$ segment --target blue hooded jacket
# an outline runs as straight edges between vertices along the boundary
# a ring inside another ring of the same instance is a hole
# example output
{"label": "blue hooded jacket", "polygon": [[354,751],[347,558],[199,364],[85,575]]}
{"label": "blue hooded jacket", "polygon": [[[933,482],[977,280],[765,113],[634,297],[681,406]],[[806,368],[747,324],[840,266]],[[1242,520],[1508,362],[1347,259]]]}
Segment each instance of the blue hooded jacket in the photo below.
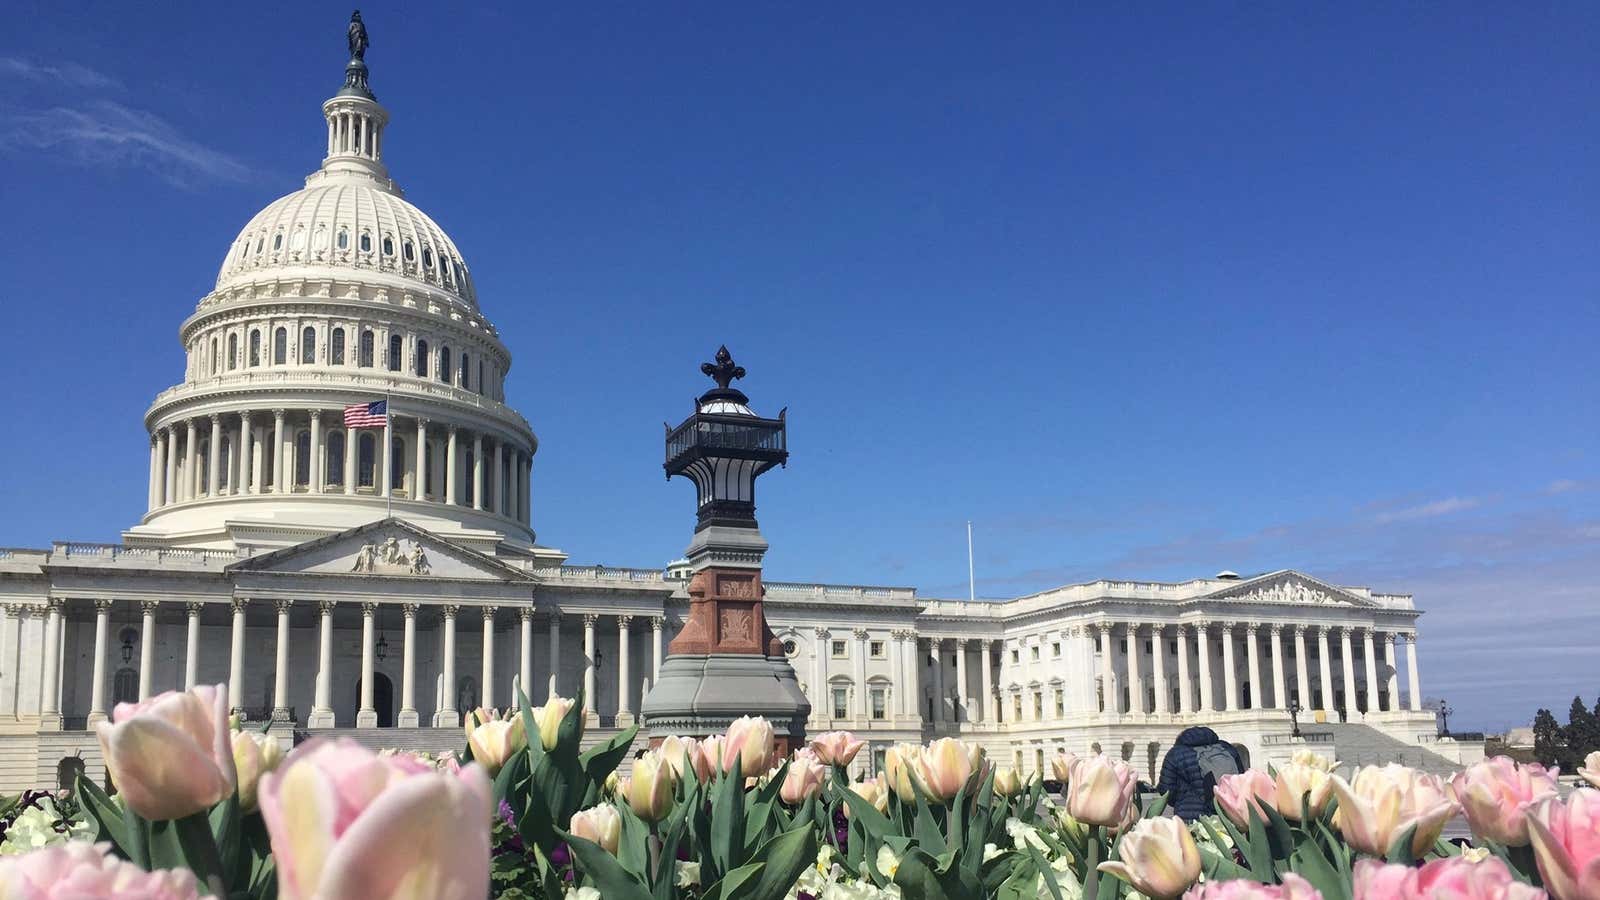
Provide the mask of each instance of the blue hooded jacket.
{"label": "blue hooded jacket", "polygon": [[1156,791],[1169,795],[1169,807],[1187,822],[1215,812],[1211,789],[1198,762],[1197,748],[1219,744],[1226,748],[1235,761],[1239,771],[1243,771],[1243,762],[1236,748],[1223,742],[1210,727],[1196,726],[1183,731],[1165,757]]}

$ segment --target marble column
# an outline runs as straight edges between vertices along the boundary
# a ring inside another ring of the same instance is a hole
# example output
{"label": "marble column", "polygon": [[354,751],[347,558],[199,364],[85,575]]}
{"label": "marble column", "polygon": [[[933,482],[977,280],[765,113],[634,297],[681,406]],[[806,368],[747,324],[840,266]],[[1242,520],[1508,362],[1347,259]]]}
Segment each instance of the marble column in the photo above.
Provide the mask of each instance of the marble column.
{"label": "marble column", "polygon": [[163,430],[163,441],[165,453],[164,503],[169,505],[176,502],[178,498],[177,467],[177,435],[175,429],[170,425]]}
{"label": "marble column", "polygon": [[548,630],[548,649],[547,656],[550,673],[549,684],[549,691],[551,695],[559,695],[560,647],[560,628],[561,616],[559,611],[553,611],[547,616]]}
{"label": "marble column", "polygon": [[318,602],[319,620],[318,668],[313,709],[308,719],[308,728],[330,728],[335,726],[335,715],[331,705],[333,670],[333,618],[335,603],[327,601]]}
{"label": "marble column", "polygon": [[194,499],[199,496],[198,486],[199,480],[198,461],[198,423],[196,419],[191,418],[186,421],[186,437],[184,466],[182,487],[183,499]]}
{"label": "marble column", "polygon": [[[427,460],[426,457],[428,422],[426,418],[419,417],[416,421],[416,438],[414,472],[411,499],[420,501],[425,498]],[[486,700],[484,704],[485,708],[493,708]],[[485,691],[489,688],[485,684]]]}
{"label": "marble column", "polygon": [[443,634],[443,658],[441,662],[441,677],[438,692],[440,696],[433,719],[434,727],[455,727],[460,725],[460,713],[455,709],[457,684],[456,671],[456,617],[460,607],[456,605],[442,605],[440,609]]}
{"label": "marble column", "polygon": [[1369,714],[1378,712],[1380,708],[1379,691],[1374,633],[1371,627],[1363,628],[1363,643],[1366,685],[1366,710]]}
{"label": "marble column", "polygon": [[583,616],[583,632],[584,648],[583,671],[584,711],[590,724],[595,724],[597,720],[595,689],[596,685],[594,661],[596,654],[596,627],[598,615],[586,612]]}
{"label": "marble column", "polygon": [[1309,657],[1306,640],[1307,626],[1296,623],[1293,627],[1296,659],[1297,694],[1296,698],[1302,710],[1308,711],[1314,708],[1309,668]]}
{"label": "marble column", "polygon": [[255,429],[250,412],[241,412],[240,417],[239,456],[239,476],[230,488],[234,494],[248,494],[255,493],[255,480],[258,474],[254,459],[255,453]]}
{"label": "marble column", "polygon": [[1395,712],[1401,708],[1398,675],[1396,644],[1397,634],[1391,631],[1385,633],[1383,637],[1386,669],[1388,674],[1386,681],[1386,691],[1388,699],[1388,709]]}
{"label": "marble column", "polygon": [[1103,697],[1102,712],[1106,714],[1120,714],[1120,700],[1116,692],[1113,671],[1112,626],[1107,623],[1099,623],[1091,627],[1096,628],[1101,651],[1100,666],[1101,687]]}
{"label": "marble column", "polygon": [[1334,685],[1332,676],[1328,629],[1326,626],[1316,626],[1318,630],[1319,673],[1321,682],[1322,710],[1330,712],[1335,709],[1334,696]]}
{"label": "marble column", "polygon": [[1128,674],[1129,696],[1129,713],[1145,713],[1145,695],[1141,664],[1141,651],[1139,635],[1140,623],[1129,623],[1125,628],[1125,652]]}
{"label": "marble column", "polygon": [[944,666],[942,660],[942,638],[938,637],[929,638],[930,650],[928,659],[932,662],[933,672],[933,678],[935,722],[942,723],[946,721],[945,703],[948,697],[944,678]]}
{"label": "marble column", "polygon": [[392,496],[393,484],[393,461],[392,457],[394,446],[393,438],[394,416],[391,411],[385,415],[385,423],[380,437],[381,445],[376,456],[381,469],[375,482],[380,488],[379,497],[388,498]]}
{"label": "marble column", "polygon": [[1341,642],[1342,664],[1345,693],[1344,713],[1347,719],[1352,720],[1356,719],[1358,692],[1355,675],[1354,660],[1350,627],[1344,626],[1339,629],[1339,634]]}
{"label": "marble column", "polygon": [[273,721],[289,721],[290,715],[288,696],[290,621],[291,600],[280,599],[273,602],[277,614],[276,647]]}
{"label": "marble column", "polygon": [[1282,642],[1282,625],[1277,622],[1269,625],[1270,633],[1270,648],[1273,683],[1273,708],[1287,709],[1288,705],[1285,669]]}
{"label": "marble column", "polygon": [[1169,714],[1169,692],[1167,683],[1165,663],[1164,628],[1160,623],[1151,625],[1152,645],[1152,678],[1154,686],[1154,713],[1164,715]]}
{"label": "marble column", "polygon": [[362,605],[361,674],[359,701],[359,707],[356,718],[356,728],[375,728],[377,724],[377,714],[374,702],[375,652],[375,618],[377,610],[377,603],[365,601]]}
{"label": "marble column", "polygon": [[868,653],[868,631],[864,629],[855,629],[852,633],[855,640],[855,649],[852,656],[855,663],[854,686],[855,695],[852,704],[859,719],[864,720],[868,718],[868,703],[866,683],[866,661]]}
{"label": "marble column", "polygon": [[504,515],[505,511],[504,442],[496,438],[494,445],[492,460],[493,460],[493,502],[490,509],[493,513]]}
{"label": "marble column", "polygon": [[1210,622],[1202,621],[1196,624],[1197,660],[1200,703],[1199,712],[1208,713],[1215,711],[1214,689],[1209,649],[1209,634]]}
{"label": "marble column", "polygon": [[273,493],[281,494],[288,493],[292,480],[287,471],[285,456],[285,426],[286,410],[276,408],[273,412],[274,424],[274,438],[271,450],[273,463],[272,467],[273,477]]}
{"label": "marble column", "polygon": [[326,468],[323,464],[323,444],[322,411],[314,408],[310,413],[310,443],[308,463],[310,469],[307,480],[308,490],[312,493],[322,493],[324,486],[324,479]]}
{"label": "marble column", "polygon": [[396,726],[403,728],[413,728],[419,725],[420,719],[415,700],[416,624],[418,604],[402,604],[403,623],[402,673],[401,707],[397,715]]}
{"label": "marble column", "polygon": [[1413,711],[1422,711],[1422,697],[1420,686],[1418,655],[1418,634],[1414,631],[1408,635],[1408,655],[1409,708]]}
{"label": "marble column", "polygon": [[231,603],[232,616],[229,678],[229,701],[230,709],[236,712],[242,709],[244,658],[246,631],[245,613],[248,602],[245,598],[234,598]]}
{"label": "marble column", "polygon": [[994,693],[992,663],[992,642],[989,638],[980,639],[981,690],[979,722],[988,722],[992,714]]}
{"label": "marble column", "polygon": [[[534,609],[530,606],[522,606],[517,609],[519,621],[519,686],[524,695],[529,697],[531,706],[533,667],[533,619]],[[520,709],[521,697],[510,696],[507,704],[509,708]]]}
{"label": "marble column", "polygon": [[[157,607],[157,601],[145,601],[140,604],[142,613],[139,684],[139,700],[143,701],[151,696],[153,689],[154,649],[157,636],[155,618]],[[52,607],[52,618],[46,635],[47,675],[53,677],[54,669],[49,666],[48,661],[56,657],[51,656],[55,622],[59,620],[59,611]]]}
{"label": "marble column", "polygon": [[663,634],[664,616],[651,616],[650,621],[652,636],[652,684],[658,683],[660,679],[660,670],[663,659]]}
{"label": "marble column", "polygon": [[[458,478],[459,474],[458,447],[458,428],[454,425],[449,425],[448,430],[446,458],[445,501],[447,505],[455,505],[459,503],[458,496]],[[525,683],[521,687],[531,697],[532,685]]]}
{"label": "marble column", "polygon": [[486,509],[484,494],[485,483],[484,472],[483,442],[481,434],[473,434],[473,507],[480,511]]}
{"label": "marble column", "polygon": [[357,470],[358,459],[359,431],[347,427],[344,431],[345,440],[344,445],[344,471],[343,492],[348,495],[354,495],[359,479]]}
{"label": "marble column", "polygon": [[1188,715],[1194,711],[1194,689],[1191,683],[1189,636],[1191,628],[1188,624],[1180,623],[1175,628],[1177,644],[1177,680],[1179,688],[1177,714]]}
{"label": "marble column", "polygon": [[221,494],[220,479],[222,456],[222,426],[220,414],[211,414],[210,419],[210,440],[207,458],[207,495],[215,497]]}
{"label": "marble column", "polygon": [[196,686],[198,674],[198,662],[200,635],[200,617],[205,605],[198,602],[186,603],[187,623],[184,690],[191,690]]}
{"label": "marble column", "polygon": [[150,441],[150,458],[147,491],[147,508],[153,510],[160,506],[159,493],[161,482],[161,470],[162,466],[160,440],[157,435],[152,434]]}
{"label": "marble column", "polygon": [[618,727],[625,727],[632,722],[631,700],[632,680],[630,669],[630,639],[632,615],[619,615],[618,620],[618,648],[617,723]]}
{"label": "marble column", "polygon": [[1224,623],[1221,629],[1225,694],[1224,709],[1231,712],[1239,710],[1239,694],[1235,655],[1235,623]]}
{"label": "marble column", "polygon": [[1247,670],[1250,681],[1250,709],[1262,709],[1268,707],[1264,701],[1265,691],[1261,676],[1260,660],[1258,642],[1260,622],[1248,622],[1245,627]]}
{"label": "marble column", "polygon": [[92,669],[91,700],[87,723],[91,726],[107,718],[107,712],[105,694],[105,667],[109,636],[109,618],[113,601],[105,599],[98,599],[93,602],[96,610],[95,623],[95,642]]}
{"label": "marble column", "polygon": [[831,719],[833,711],[828,680],[829,676],[828,667],[830,649],[830,630],[823,627],[814,628],[813,675],[817,700],[814,704],[813,714],[820,719]]}
{"label": "marble column", "polygon": [[495,658],[494,647],[494,631],[497,606],[486,606],[481,609],[482,625],[480,683],[480,704],[484,709],[494,709]]}
{"label": "marble column", "polygon": [[[970,703],[970,691],[967,673],[967,658],[969,639],[957,638],[955,642],[956,656],[956,666],[957,694],[955,701],[955,722],[972,722]],[[863,692],[865,690],[863,677]]]}
{"label": "marble column", "polygon": [[[58,693],[55,688],[57,671],[61,668],[60,661],[63,649],[60,640],[60,624],[64,600],[50,599],[47,603],[47,608],[43,642],[43,659],[39,695],[41,716],[47,719],[59,719]],[[59,723],[54,723],[52,730],[59,728]],[[141,683],[145,679],[141,671]]]}

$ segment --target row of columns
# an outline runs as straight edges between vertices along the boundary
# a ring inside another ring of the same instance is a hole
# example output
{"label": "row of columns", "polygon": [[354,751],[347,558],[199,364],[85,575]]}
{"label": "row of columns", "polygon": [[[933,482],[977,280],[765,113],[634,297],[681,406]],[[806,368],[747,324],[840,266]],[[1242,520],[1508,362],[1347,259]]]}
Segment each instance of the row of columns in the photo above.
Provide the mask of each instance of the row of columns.
{"label": "row of columns", "polygon": [[[334,725],[331,705],[334,602],[319,602],[318,672],[313,709],[308,723],[314,728]],[[455,709],[456,660],[455,643],[459,605],[440,605],[443,657],[440,671],[446,689],[436,705],[433,726],[457,725],[461,711]],[[361,687],[356,727],[375,727],[378,721],[373,698],[377,602],[362,603]],[[401,727],[417,727],[415,660],[417,604],[400,604],[404,617],[400,708],[395,723]],[[107,714],[105,691],[111,600],[97,600],[89,722],[102,720]],[[288,719],[288,656],[292,599],[271,600],[276,616],[277,636],[272,715],[275,720]],[[236,710],[242,707],[247,598],[233,599],[229,674],[229,705]],[[494,651],[497,606],[480,606],[482,636],[480,705],[496,706]],[[44,685],[57,686],[60,679],[63,601],[54,599],[47,607],[44,649]],[[141,602],[142,618],[138,699],[148,699],[152,691],[157,601]],[[618,615],[618,719],[632,720],[629,641],[634,615]],[[532,682],[534,607],[519,607],[519,682],[530,698],[536,696]],[[596,631],[600,614],[583,614],[585,660],[583,676],[586,712],[595,717],[595,671]],[[184,690],[196,686],[202,602],[186,603],[187,625]],[[548,649],[552,663],[551,691],[558,690],[561,614],[552,612],[544,617],[549,624]],[[650,615],[652,653],[650,683],[657,679],[663,658],[663,616]],[[59,715],[59,689],[45,689],[41,714]],[[508,691],[502,705],[516,702]]]}
{"label": "row of columns", "polygon": [[[297,447],[295,434],[302,424],[288,421],[289,410],[272,409],[269,425],[261,413],[214,414],[172,422],[157,430],[151,440],[148,501],[150,510],[186,501],[227,496],[291,493],[296,490]],[[473,467],[463,476],[463,456],[470,433],[454,425],[434,426],[429,418],[415,417],[413,478],[408,495],[413,500],[427,500],[428,443],[443,430],[444,439],[443,485],[435,483],[434,496],[449,505],[465,504],[467,497],[463,477],[471,478],[471,505],[526,523],[530,521],[531,454],[512,442],[479,432],[470,432]],[[355,494],[369,490],[384,496],[392,494],[394,415],[390,416],[375,449],[373,486],[358,490],[359,431],[343,430],[341,409],[303,411],[309,426],[309,455],[303,492]],[[327,484],[325,459],[329,437],[337,431],[344,433],[342,484]],[[209,431],[209,447],[203,471],[198,456],[202,430]],[[229,444],[226,458],[221,451],[225,435]],[[267,486],[267,471],[273,472],[273,485]],[[330,428],[324,429],[324,416],[328,417]]]}

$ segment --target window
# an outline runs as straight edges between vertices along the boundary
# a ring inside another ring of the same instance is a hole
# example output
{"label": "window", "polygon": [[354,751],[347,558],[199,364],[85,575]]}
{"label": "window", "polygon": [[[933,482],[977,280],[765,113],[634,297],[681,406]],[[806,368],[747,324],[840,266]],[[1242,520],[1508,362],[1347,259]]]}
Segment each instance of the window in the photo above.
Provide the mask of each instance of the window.
{"label": "window", "polygon": [[1033,713],[1035,720],[1043,720],[1043,696],[1042,692],[1034,692],[1033,697]]}
{"label": "window", "polygon": [[210,342],[209,348],[210,358],[210,373],[214,375],[218,372],[220,361],[218,353],[218,342],[214,337]]}
{"label": "window", "polygon": [[1022,698],[1020,694],[1013,695],[1013,721],[1018,722],[1022,721]]}
{"label": "window", "polygon": [[332,333],[330,345],[330,365],[345,365],[345,332],[343,328],[335,328]]}
{"label": "window", "polygon": [[422,253],[423,266],[428,269],[432,269],[433,265],[433,256],[431,248],[425,247]]}
{"label": "window", "polygon": [[1015,664],[1020,662],[1020,651],[1016,648],[1012,648],[1010,652],[1010,658],[1012,663]]}
{"label": "window", "polygon": [[283,236],[281,232],[274,235],[274,239],[272,244],[272,248],[275,252],[282,248]]}
{"label": "window", "polygon": [[1054,696],[1055,716],[1057,719],[1064,718],[1065,712],[1065,707],[1064,690],[1059,688],[1054,691]]}
{"label": "window", "polygon": [[462,389],[470,389],[469,380],[469,375],[468,354],[464,352],[460,355],[459,380],[459,384]]}
{"label": "window", "polygon": [[448,384],[452,381],[452,358],[450,350],[448,346],[444,346],[440,348],[439,363],[439,376],[441,381]]}
{"label": "window", "polygon": [[833,658],[847,658],[847,642],[843,640],[831,640],[831,654]]}
{"label": "window", "polygon": [[884,658],[885,654],[885,646],[883,641],[871,641],[869,644],[869,654],[871,658],[878,659]]}
{"label": "window", "polygon": [[382,254],[386,257],[392,257],[394,254],[394,247],[392,237],[386,234],[382,240]]}
{"label": "window", "polygon": [[203,495],[210,492],[208,473],[208,461],[210,453],[209,440],[199,441],[196,467],[198,471],[199,493]]}
{"label": "window", "polygon": [[374,488],[375,462],[375,435],[368,433],[361,433],[358,439],[357,487]]}
{"label": "window", "polygon": [[359,356],[358,363],[360,367],[368,368],[374,366],[374,335],[372,329],[365,329],[360,333],[359,344]]}
{"label": "window", "polygon": [[252,330],[250,337],[249,360],[249,365],[253,367],[261,365],[261,332],[258,330]]}
{"label": "window", "polygon": [[466,477],[462,478],[463,490],[463,505],[470,506],[476,505],[476,484],[473,475],[475,468],[475,456],[470,447],[462,454],[464,461],[463,471]]}
{"label": "window", "polygon": [[328,435],[327,444],[325,471],[325,483],[329,485],[337,485],[342,486],[344,482],[344,460],[346,435],[342,432],[333,432]]}
{"label": "window", "polygon": [[363,231],[359,240],[359,248],[362,253],[370,253],[372,249],[372,240],[369,232]]}
{"label": "window", "polygon": [[871,718],[874,720],[884,720],[886,717],[886,691],[882,688],[873,688],[870,693],[870,698]]}
{"label": "window", "polygon": [[798,651],[798,644],[792,639],[785,639],[782,644],[786,656],[793,657],[797,655]]}
{"label": "window", "polygon": [[1030,647],[1030,661],[1039,661],[1041,657],[1039,646],[1035,645]]}
{"label": "window", "polygon": [[478,366],[478,375],[477,379],[478,387],[478,391],[480,395],[484,393],[484,364],[480,359]]}
{"label": "window", "polygon": [[1058,641],[1052,643],[1052,658],[1060,658],[1062,654],[1061,643]]}
{"label": "window", "polygon": [[440,259],[441,271],[447,283],[453,284],[452,273],[452,269],[450,259],[446,256],[441,255]]}
{"label": "window", "polygon": [[390,485],[391,489],[403,488],[405,484],[406,450],[405,440],[397,436],[392,438],[391,449],[391,460]]}
{"label": "window", "polygon": [[113,704],[134,703],[138,698],[138,674],[134,669],[125,667],[120,669],[115,673],[113,683]]}
{"label": "window", "polygon": [[1152,641],[1148,639],[1143,644],[1145,653],[1149,654],[1153,652],[1152,647]]}
{"label": "window", "polygon": [[304,250],[306,246],[306,235],[303,227],[297,227],[291,239],[290,249],[297,253]]}
{"label": "window", "polygon": [[346,250],[349,246],[349,235],[347,229],[341,228],[338,233],[336,245],[339,250]]}
{"label": "window", "polygon": [[231,437],[225,433],[222,440],[219,473],[219,488],[225,489],[230,486],[230,461],[232,457],[232,444]]}
{"label": "window", "polygon": [[428,343],[424,340],[418,340],[416,347],[416,365],[415,372],[418,377],[427,377],[429,369],[428,350],[429,352]]}
{"label": "window", "polygon": [[1178,652],[1178,643],[1175,639],[1169,643],[1169,652],[1175,656]]}
{"label": "window", "polygon": [[237,367],[238,353],[238,346],[237,335],[231,333],[228,337],[227,348],[227,369],[231,371]]}
{"label": "window", "polygon": [[846,688],[840,687],[833,687],[832,692],[833,718],[840,719],[848,717],[848,692]]}
{"label": "window", "polygon": [[434,442],[430,441],[424,445],[424,485],[423,490],[425,495],[436,496],[434,473],[435,454],[434,449]]}
{"label": "window", "polygon": [[256,254],[260,254],[263,248],[264,237],[258,237],[258,238],[255,250]]}
{"label": "window", "polygon": [[387,365],[388,370],[397,372],[401,370],[403,361],[403,338],[398,335],[392,335],[389,342]]}
{"label": "window", "polygon": [[311,444],[309,431],[302,430],[297,433],[295,440],[294,486],[302,488],[308,487],[310,479],[310,466]]}
{"label": "window", "polygon": [[301,345],[301,356],[300,363],[305,364],[310,364],[314,362],[315,355],[316,333],[313,327],[308,326],[303,329]]}
{"label": "window", "polygon": [[414,260],[415,255],[413,242],[408,239],[403,242],[403,257],[406,262],[410,262]]}
{"label": "window", "polygon": [[278,365],[286,364],[287,358],[287,329],[280,327],[274,331],[273,346],[273,364]]}

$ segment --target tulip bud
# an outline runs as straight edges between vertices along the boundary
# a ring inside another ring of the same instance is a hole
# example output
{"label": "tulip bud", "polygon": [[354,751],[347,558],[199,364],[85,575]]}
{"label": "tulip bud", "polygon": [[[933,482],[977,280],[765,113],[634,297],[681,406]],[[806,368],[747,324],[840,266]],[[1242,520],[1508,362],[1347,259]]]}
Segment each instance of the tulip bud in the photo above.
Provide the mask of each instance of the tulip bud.
{"label": "tulip bud", "polygon": [[1022,785],[1020,774],[1012,767],[999,767],[995,773],[993,781],[993,790],[999,796],[1010,799],[1021,791]]}
{"label": "tulip bud", "polygon": [[722,772],[722,762],[726,739],[724,735],[714,735],[701,739],[698,743],[698,757],[695,761],[697,774],[702,771],[708,773],[701,780],[708,780],[710,774]]}
{"label": "tulip bud", "polygon": [[743,716],[732,723],[728,729],[722,751],[721,770],[727,772],[732,771],[734,759],[739,759],[742,776],[746,778],[757,777],[773,768],[775,755],[775,734],[771,723],[762,717]]}
{"label": "tulip bud", "polygon": [[237,774],[237,786],[241,807],[246,811],[254,811],[258,804],[257,798],[258,784],[261,776],[276,769],[286,755],[276,738],[257,732],[238,732],[232,733],[231,748]]}
{"label": "tulip bud", "polygon": [[807,749],[797,751],[786,772],[784,781],[780,788],[780,797],[786,803],[792,806],[797,806],[806,799],[819,793],[830,774],[830,768],[819,760],[818,756]]}
{"label": "tulip bud", "polygon": [[523,720],[520,715],[508,720],[490,719],[468,731],[468,741],[474,761],[481,763],[492,777],[517,753],[528,745]]}
{"label": "tulip bud", "polygon": [[1064,783],[1069,783],[1071,779],[1071,768],[1078,761],[1078,757],[1069,753],[1059,753],[1051,759],[1052,774],[1055,780]]}
{"label": "tulip bud", "polygon": [[617,854],[621,835],[621,816],[612,805],[599,805],[576,813],[572,816],[569,830],[572,835],[592,841],[613,855]]}
{"label": "tulip bud", "polygon": [[1265,809],[1276,807],[1277,797],[1276,782],[1272,776],[1260,769],[1248,769],[1241,773],[1221,776],[1216,783],[1214,793],[1215,806],[1236,825],[1243,829],[1248,829],[1252,813],[1266,822],[1268,818]]}
{"label": "tulip bud", "polygon": [[1132,816],[1132,802],[1137,780],[1136,772],[1124,762],[1100,754],[1095,756],[1081,758],[1073,767],[1068,788],[1067,809],[1074,818],[1086,824],[1120,828]]}
{"label": "tulip bud", "polygon": [[951,738],[941,738],[928,745],[917,759],[916,774],[920,785],[932,800],[947,803],[954,799],[976,771],[984,764],[982,748]]}
{"label": "tulip bud", "polygon": [[1507,757],[1501,756],[1480,762],[1456,774],[1450,781],[1450,792],[1462,808],[1474,836],[1510,847],[1528,846],[1530,840],[1526,818],[1527,809],[1538,800],[1558,794],[1556,778],[1538,764],[1521,765]]}
{"label": "tulip bud", "polygon": [[147,872],[135,864],[110,855],[108,843],[95,844],[74,840],[0,858],[0,896],[46,900],[65,900],[69,898],[138,898],[142,900],[198,900],[200,894],[195,875],[187,869],[159,869]]}
{"label": "tulip bud", "polygon": [[113,782],[130,809],[148,820],[176,820],[208,809],[235,790],[236,776],[231,735],[227,727],[228,714],[226,685],[196,687],[188,692],[167,692],[138,703],[120,703],[114,708],[111,721],[99,723],[96,728],[104,759]]}
{"label": "tulip bud", "polygon": [[902,743],[889,748],[885,754],[885,773],[889,787],[893,790],[902,803],[915,803],[918,789],[916,770],[923,751],[919,745],[908,743]]}
{"label": "tulip bud", "polygon": [[[887,813],[889,792],[888,783],[884,776],[880,774],[864,781],[853,783],[849,786],[849,790],[866,800],[881,813]],[[845,805],[845,813],[849,816],[849,806]]]}
{"label": "tulip bud", "polygon": [[1438,779],[1398,764],[1368,766],[1357,771],[1349,783],[1334,775],[1333,790],[1339,801],[1334,823],[1347,843],[1359,851],[1379,857],[1386,855],[1391,837],[1415,826],[1411,852],[1420,855],[1433,846],[1444,826],[1460,809]]}
{"label": "tulip bud", "polygon": [[673,769],[675,778],[681,781],[684,777],[693,777],[703,781],[709,777],[709,771],[701,772],[703,761],[700,751],[700,743],[691,737],[669,736],[663,740],[658,749],[659,754]]}
{"label": "tulip bud", "polygon": [[1576,770],[1578,774],[1593,787],[1600,788],[1600,749],[1588,754],[1583,765]]}
{"label": "tulip bud", "polygon": [[[544,706],[534,711],[535,718],[542,747],[547,751],[552,750],[556,747],[561,724],[574,705],[575,700],[552,695]],[[582,714],[578,719],[578,731],[581,738],[584,722]]]}
{"label": "tulip bud", "polygon": [[810,742],[810,748],[821,762],[827,765],[839,768],[849,766],[861,749],[866,745],[865,741],[857,739],[850,731],[833,731],[820,734]]}
{"label": "tulip bud", "polygon": [[1295,755],[1295,760],[1277,769],[1275,781],[1275,801],[1278,812],[1288,821],[1300,822],[1307,806],[1312,819],[1320,817],[1325,810],[1332,795],[1332,777],[1329,770],[1321,767],[1314,762],[1301,761],[1302,754],[1314,757],[1316,761],[1327,762],[1322,756],[1303,751]]}
{"label": "tulip bud", "polygon": [[633,761],[626,797],[630,807],[641,820],[652,823],[662,820],[672,808],[674,797],[675,774],[670,763],[656,752],[647,752]]}
{"label": "tulip bud", "polygon": [[1175,817],[1154,817],[1140,820],[1127,831],[1117,844],[1119,860],[1099,863],[1098,871],[1111,874],[1129,884],[1138,891],[1156,900],[1170,900],[1179,896],[1199,878],[1202,868],[1199,851],[1185,822]]}

